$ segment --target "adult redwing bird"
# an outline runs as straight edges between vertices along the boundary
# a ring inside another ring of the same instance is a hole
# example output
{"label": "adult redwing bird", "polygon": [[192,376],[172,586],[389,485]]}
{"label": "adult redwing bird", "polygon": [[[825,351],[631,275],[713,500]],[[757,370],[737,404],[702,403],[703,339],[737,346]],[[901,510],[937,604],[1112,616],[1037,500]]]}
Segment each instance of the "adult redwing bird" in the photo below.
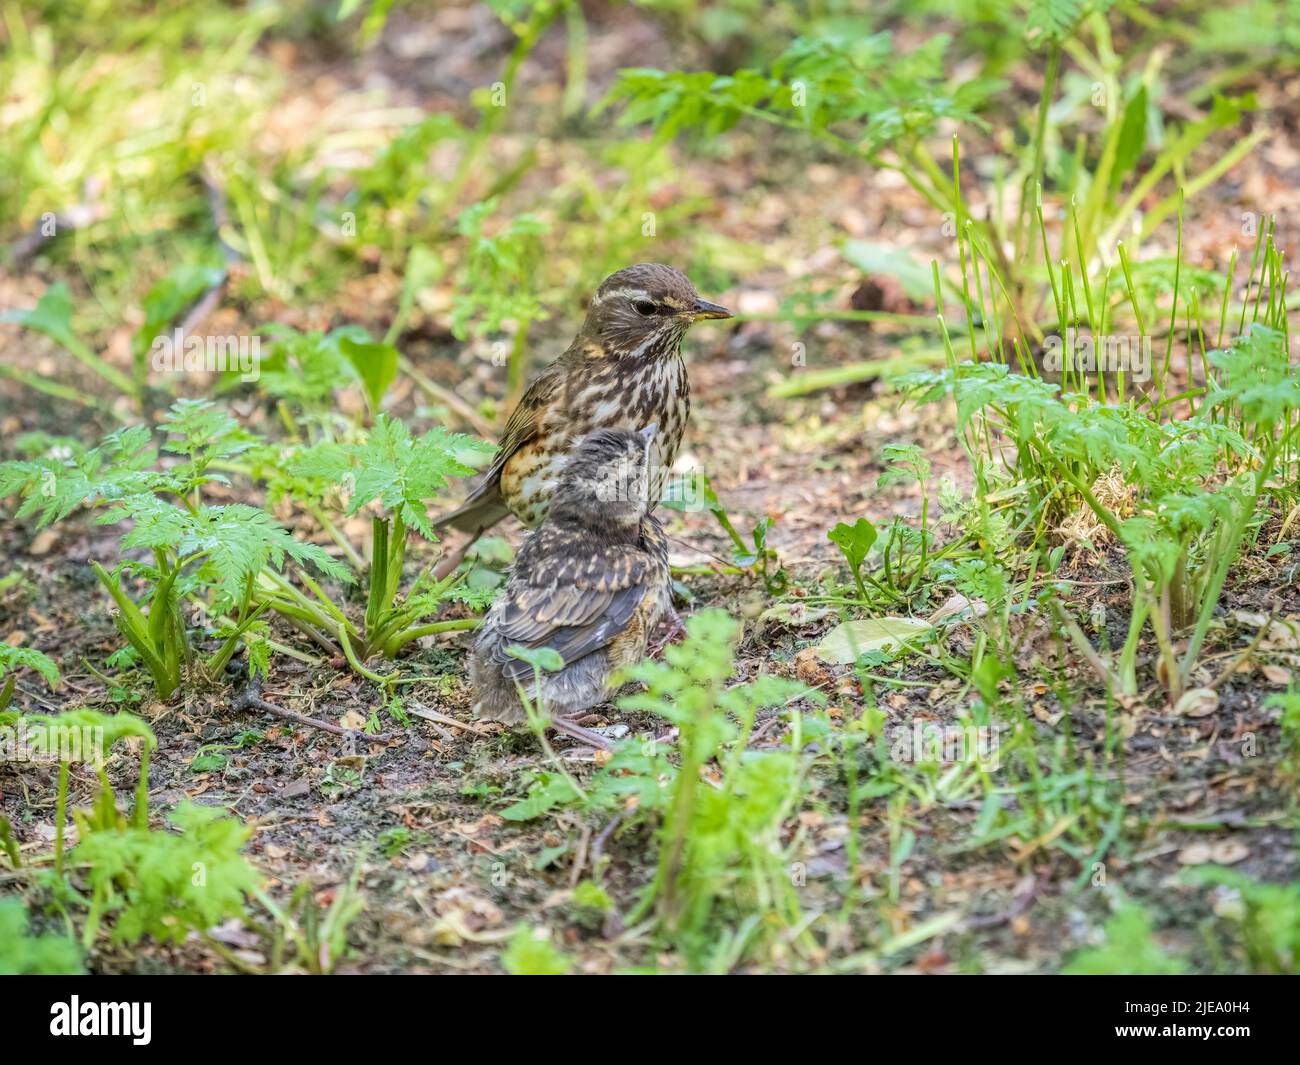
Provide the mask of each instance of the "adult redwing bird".
{"label": "adult redwing bird", "polygon": [[[593,735],[567,720],[604,699],[613,672],[642,658],[659,619],[671,605],[667,542],[659,522],[650,512],[648,456],[656,428],[652,426],[637,434],[623,429],[600,429],[580,439],[560,478],[546,519],[520,548],[505,587],[484,619],[471,654],[470,677],[476,693],[476,713],[482,718],[519,726],[527,719],[519,688],[541,703],[536,707],[557,728],[590,741]],[[517,644],[532,650],[550,647],[562,657],[563,668],[535,676],[533,666],[509,652]]]}
{"label": "adult redwing bird", "polygon": [[732,317],[727,309],[701,298],[688,278],[676,268],[660,264],[637,264],[614,273],[603,282],[592,299],[585,322],[567,350],[532,382],[508,420],[495,460],[460,509],[435,520],[434,527],[450,526],[476,536],[512,512],[529,528],[544,521],[561,472],[575,441],[596,429],[608,427],[637,431],[653,423],[658,426],[651,453],[651,502],[658,500],[677,454],[690,410],[688,377],[680,350],[685,331],[696,321]]}

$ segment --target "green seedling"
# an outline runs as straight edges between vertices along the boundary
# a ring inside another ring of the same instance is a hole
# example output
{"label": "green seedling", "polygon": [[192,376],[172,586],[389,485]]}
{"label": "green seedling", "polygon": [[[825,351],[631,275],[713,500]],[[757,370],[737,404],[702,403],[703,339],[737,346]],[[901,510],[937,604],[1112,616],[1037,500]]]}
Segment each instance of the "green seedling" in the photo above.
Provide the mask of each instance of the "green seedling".
{"label": "green seedling", "polygon": [[81,953],[75,941],[60,935],[28,935],[28,913],[19,899],[0,900],[0,975],[80,975],[83,971]]}
{"label": "green seedling", "polygon": [[[0,715],[4,714],[12,700],[17,680],[17,670],[24,668],[32,669],[42,677],[51,690],[56,690],[60,682],[60,675],[57,665],[44,654],[31,648],[15,647],[5,644],[0,644]],[[0,716],[0,723],[5,719]]]}
{"label": "green seedling", "polygon": [[1182,960],[1165,952],[1154,940],[1150,918],[1142,907],[1130,903],[1121,908],[1105,925],[1106,942],[1103,946],[1080,952],[1065,966],[1064,973],[1076,975],[1182,975],[1189,970]]}

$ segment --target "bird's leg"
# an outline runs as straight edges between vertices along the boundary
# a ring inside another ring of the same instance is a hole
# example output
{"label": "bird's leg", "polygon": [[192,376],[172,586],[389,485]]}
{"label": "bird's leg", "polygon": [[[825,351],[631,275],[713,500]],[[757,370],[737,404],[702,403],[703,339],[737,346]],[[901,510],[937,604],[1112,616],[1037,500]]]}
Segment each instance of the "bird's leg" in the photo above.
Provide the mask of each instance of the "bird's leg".
{"label": "bird's leg", "polygon": [[562,717],[554,717],[549,722],[550,727],[593,747],[607,751],[613,750],[612,745],[604,737],[579,725],[570,719]]}
{"label": "bird's leg", "polygon": [[465,557],[469,549],[483,534],[485,528],[480,528],[471,534],[468,534],[460,545],[439,561],[434,570],[433,579],[438,581],[443,579],[456,569]]}
{"label": "bird's leg", "polygon": [[670,602],[664,616],[660,621],[656,634],[648,649],[648,655],[652,658],[659,658],[668,643],[680,642],[686,634],[686,630],[681,618],[675,607]]}

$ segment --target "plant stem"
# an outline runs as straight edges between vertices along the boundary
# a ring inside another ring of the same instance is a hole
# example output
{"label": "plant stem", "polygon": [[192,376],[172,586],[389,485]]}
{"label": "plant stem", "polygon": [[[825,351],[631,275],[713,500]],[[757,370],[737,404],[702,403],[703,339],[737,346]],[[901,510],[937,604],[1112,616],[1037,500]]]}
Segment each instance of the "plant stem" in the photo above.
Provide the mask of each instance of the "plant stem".
{"label": "plant stem", "polygon": [[55,849],[55,867],[57,875],[62,876],[64,869],[64,835],[66,816],[69,779],[69,763],[60,760],[56,802]]}
{"label": "plant stem", "polygon": [[445,632],[470,630],[479,627],[483,619],[476,617],[443,621],[407,629],[396,636],[391,638],[384,644],[383,651],[385,657],[395,658],[398,652],[407,644],[422,637]]}

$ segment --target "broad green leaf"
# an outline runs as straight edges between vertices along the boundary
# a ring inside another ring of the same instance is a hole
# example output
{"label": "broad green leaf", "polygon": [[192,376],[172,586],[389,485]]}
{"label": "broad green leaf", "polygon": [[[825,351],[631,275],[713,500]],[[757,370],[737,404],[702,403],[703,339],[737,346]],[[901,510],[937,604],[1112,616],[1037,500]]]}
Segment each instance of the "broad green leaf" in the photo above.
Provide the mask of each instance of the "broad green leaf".
{"label": "broad green leaf", "polygon": [[78,340],[72,330],[71,321],[73,309],[73,303],[68,285],[63,282],[58,282],[46,288],[34,308],[10,310],[0,313],[0,322],[12,322],[45,335],[66,347],[76,345]]}
{"label": "broad green leaf", "polygon": [[372,417],[380,412],[385,394],[397,376],[399,355],[395,347],[390,344],[363,342],[345,336],[339,340],[339,349],[354,367],[362,383]]}
{"label": "broad green leaf", "polygon": [[1118,188],[1130,174],[1136,165],[1146,144],[1148,97],[1146,85],[1142,85],[1125,106],[1115,156],[1112,183]]}
{"label": "broad green leaf", "polygon": [[861,567],[878,538],[878,530],[867,518],[861,517],[851,526],[841,522],[827,533],[828,539],[839,547],[849,564],[855,572]]}
{"label": "broad green leaf", "polygon": [[826,662],[834,664],[853,664],[863,653],[898,649],[906,642],[916,642],[932,629],[927,622],[905,617],[883,617],[841,623],[824,636],[815,649],[818,657]]}

